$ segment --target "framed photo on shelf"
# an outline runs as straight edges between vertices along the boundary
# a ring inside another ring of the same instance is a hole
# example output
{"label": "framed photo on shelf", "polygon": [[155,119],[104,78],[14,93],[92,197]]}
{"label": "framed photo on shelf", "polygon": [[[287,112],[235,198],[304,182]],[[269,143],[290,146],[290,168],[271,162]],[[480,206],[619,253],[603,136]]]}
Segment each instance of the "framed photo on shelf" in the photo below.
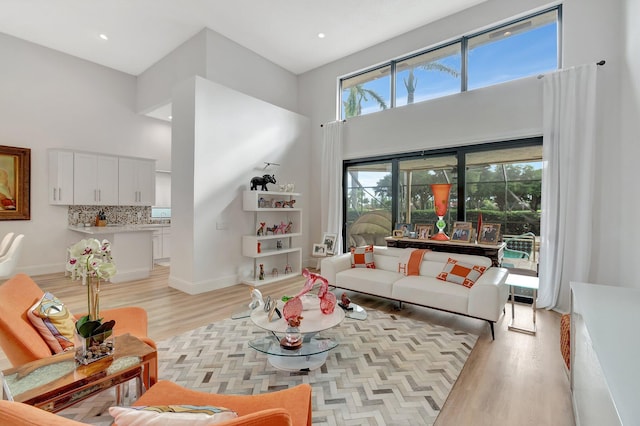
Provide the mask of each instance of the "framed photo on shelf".
{"label": "framed photo on shelf", "polygon": [[325,244],[319,244],[315,243],[314,245],[313,243],[312,255],[315,257],[323,257],[327,256],[327,245]]}
{"label": "framed photo on shelf", "polygon": [[415,228],[416,230],[416,237],[421,240],[428,240],[431,235],[433,231],[433,225],[430,225],[416,224]]}
{"label": "framed photo on shelf", "polygon": [[337,238],[337,234],[331,233],[327,233],[325,232],[322,239],[322,244],[326,245],[325,251],[325,255],[333,255],[335,252],[335,245]]}
{"label": "framed photo on shelf", "polygon": [[488,223],[483,223],[482,227],[479,231],[478,242],[482,244],[497,244],[499,240],[500,232],[500,224]]}
{"label": "framed photo on shelf", "polygon": [[467,242],[471,241],[472,233],[472,224],[469,222],[454,222],[452,235],[451,238],[452,241]]}
{"label": "framed photo on shelf", "polygon": [[393,230],[393,237],[396,238],[403,238],[404,234],[403,230],[399,229],[395,230]]}
{"label": "framed photo on shelf", "polygon": [[396,235],[395,231],[401,231],[403,237],[410,237],[410,234],[412,230],[412,225],[407,223],[397,223],[394,232],[394,238]]}
{"label": "framed photo on shelf", "polygon": [[5,146],[0,146],[0,220],[30,220],[30,149]]}

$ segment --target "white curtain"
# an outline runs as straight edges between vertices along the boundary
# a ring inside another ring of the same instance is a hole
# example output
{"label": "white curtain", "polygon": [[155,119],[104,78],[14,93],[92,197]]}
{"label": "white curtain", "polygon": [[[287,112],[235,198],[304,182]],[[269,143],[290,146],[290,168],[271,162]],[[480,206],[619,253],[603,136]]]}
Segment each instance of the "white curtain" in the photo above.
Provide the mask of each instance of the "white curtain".
{"label": "white curtain", "polygon": [[321,221],[323,232],[334,233],[338,236],[334,248],[334,253],[342,253],[342,164],[343,160],[342,139],[342,132],[343,126],[341,120],[329,123],[323,125],[323,138],[321,168],[321,191],[320,195],[322,216]]}
{"label": "white curtain", "polygon": [[570,281],[587,281],[590,273],[594,201],[593,195],[595,170],[596,118],[596,98],[597,66],[593,64],[563,70],[543,76],[543,161],[540,266],[540,283],[538,306],[563,312],[570,311]]}

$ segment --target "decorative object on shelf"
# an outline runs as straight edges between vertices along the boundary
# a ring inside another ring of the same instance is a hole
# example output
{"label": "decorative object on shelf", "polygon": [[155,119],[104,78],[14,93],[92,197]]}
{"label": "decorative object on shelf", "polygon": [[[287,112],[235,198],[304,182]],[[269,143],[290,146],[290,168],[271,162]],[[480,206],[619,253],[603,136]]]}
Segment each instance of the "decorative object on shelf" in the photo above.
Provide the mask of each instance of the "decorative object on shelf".
{"label": "decorative object on shelf", "polygon": [[274,231],[274,235],[279,233],[281,234],[285,234],[285,229],[286,229],[288,224],[284,223],[286,222],[281,221],[280,225],[278,225]]}
{"label": "decorative object on shelf", "polygon": [[404,233],[403,232],[402,230],[393,230],[393,238],[403,238]]}
{"label": "decorative object on shelf", "polygon": [[294,192],[295,186],[293,183],[289,183],[286,185],[286,189],[285,192]]}
{"label": "decorative object on shelf", "polygon": [[256,234],[257,236],[261,236],[265,235],[265,228],[266,222],[260,222],[260,227],[257,229]]}
{"label": "decorative object on shelf", "polygon": [[484,223],[481,230],[479,232],[478,242],[482,244],[497,244],[499,240],[500,233],[500,229],[501,225],[493,223]]}
{"label": "decorative object on shelf", "polygon": [[273,227],[266,227],[266,230],[265,235],[268,235],[269,232],[271,232],[273,236],[274,235],[276,234],[276,230],[278,229],[278,225],[276,224],[274,224]]}
{"label": "decorative object on shelf", "polygon": [[326,247],[326,255],[333,255],[335,251],[335,243],[337,239],[337,234],[333,233],[329,233],[325,232],[323,235],[322,242]]}
{"label": "decorative object on shelf", "polygon": [[472,231],[473,231],[471,222],[454,222],[452,234],[451,239],[452,241],[456,241],[469,242],[472,236]]}
{"label": "decorative object on shelf", "polygon": [[480,233],[482,229],[482,213],[478,211],[477,228],[476,228],[478,231],[476,235],[476,242],[479,242],[480,234]]}
{"label": "decorative object on shelf", "polygon": [[[406,238],[410,237],[411,229],[412,231],[412,226],[411,224],[403,223],[399,223],[397,224],[396,225],[396,230],[402,231],[402,237],[406,237]],[[396,235],[395,231],[394,233],[394,237]]]}
{"label": "decorative object on shelf", "polygon": [[285,201],[284,200],[282,207],[294,208],[294,205],[296,201],[295,199],[291,199],[293,200]]}
{"label": "decorative object on shelf", "polygon": [[262,191],[268,191],[267,184],[270,183],[276,184],[276,179],[274,175],[265,174],[261,177],[257,176],[252,178],[250,182],[250,190],[257,190],[258,185],[260,185]]}
{"label": "decorative object on shelf", "polygon": [[31,150],[28,148],[21,148],[5,146],[0,146],[0,220],[30,220],[30,168]]}
{"label": "decorative object on shelf", "polygon": [[288,274],[293,272],[292,267],[288,264],[286,264],[284,270],[284,274]]}
{"label": "decorative object on shelf", "polygon": [[325,257],[327,254],[327,248],[326,244],[320,244],[314,243],[313,246],[312,252],[312,256],[317,257]]}
{"label": "decorative object on shelf", "polygon": [[273,269],[272,267],[272,271],[271,274],[273,278],[274,276],[274,278],[279,276],[279,272],[277,268],[275,266]]}
{"label": "decorative object on shelf", "polygon": [[263,280],[265,279],[264,264],[259,264],[259,274],[258,278],[259,280]]}
{"label": "decorative object on shelf", "polygon": [[438,217],[436,224],[438,231],[431,239],[441,241],[448,241],[450,238],[443,232],[446,227],[446,222],[444,221],[444,217],[448,209],[450,189],[453,184],[432,184],[431,187],[434,198],[434,208],[435,212]]}
{"label": "decorative object on shelf", "polygon": [[261,242],[257,242],[257,253],[261,253]]}
{"label": "decorative object on shelf", "polygon": [[433,225],[424,225],[420,224],[415,226],[417,239],[424,240],[428,240],[431,234],[433,229]]}
{"label": "decorative object on shelf", "polygon": [[283,240],[278,239],[276,242],[276,249],[279,250],[283,248],[282,241]]}
{"label": "decorative object on shelf", "polygon": [[78,278],[82,277],[86,282],[87,289],[88,315],[81,317],[76,323],[77,340],[76,351],[76,360],[84,365],[113,354],[113,341],[109,339],[116,321],[108,321],[103,323],[100,317],[100,280],[108,280],[115,275],[117,271],[111,255],[111,246],[109,240],[84,239],[72,246],[69,250],[69,260],[65,268]]}
{"label": "decorative object on shelf", "polygon": [[292,221],[288,221],[288,223],[285,228],[284,231],[285,234],[287,234],[291,233],[292,229],[293,222]]}

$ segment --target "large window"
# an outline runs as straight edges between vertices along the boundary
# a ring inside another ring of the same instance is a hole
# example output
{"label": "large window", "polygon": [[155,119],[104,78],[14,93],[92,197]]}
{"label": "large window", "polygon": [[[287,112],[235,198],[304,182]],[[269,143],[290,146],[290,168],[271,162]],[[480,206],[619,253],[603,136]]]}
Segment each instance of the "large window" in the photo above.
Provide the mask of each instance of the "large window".
{"label": "large window", "polygon": [[362,115],[383,110],[389,107],[391,101],[390,84],[391,66],[385,66],[349,78],[343,79],[341,88],[342,94],[342,113],[344,118]]}
{"label": "large window", "polygon": [[[483,215],[483,223],[500,223],[500,235],[513,237],[529,234],[535,239],[540,235],[540,212],[542,165],[542,138],[528,139],[414,153],[406,153],[378,158],[345,161],[345,194],[345,248],[369,244],[386,245],[385,238],[391,235],[397,224],[434,224],[437,219],[434,211],[432,191],[430,185],[434,183],[452,183],[448,212],[444,219],[447,224],[446,232],[450,234],[454,221],[469,221],[476,229],[479,213]],[[530,253],[525,260],[536,260],[534,253]]]}
{"label": "large window", "polygon": [[557,7],[474,34],[461,37],[457,40],[412,55],[394,59],[382,65],[340,79],[340,94],[341,98],[340,117],[343,119],[419,102],[456,93],[546,72],[559,68],[560,20],[561,6]]}
{"label": "large window", "polygon": [[468,78],[467,89],[471,90],[499,83],[550,71],[558,68],[558,11],[555,10],[523,20],[469,38],[467,44],[467,72]]}
{"label": "large window", "polygon": [[395,106],[401,106],[448,95],[460,91],[461,69],[461,43],[456,43],[406,59],[396,64]]}

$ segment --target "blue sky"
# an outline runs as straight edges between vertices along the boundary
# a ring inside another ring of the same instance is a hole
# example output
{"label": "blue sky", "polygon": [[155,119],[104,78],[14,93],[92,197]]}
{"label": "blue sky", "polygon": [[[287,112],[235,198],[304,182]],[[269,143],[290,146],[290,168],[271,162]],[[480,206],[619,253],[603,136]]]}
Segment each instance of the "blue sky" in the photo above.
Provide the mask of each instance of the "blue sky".
{"label": "blue sky", "polygon": [[[557,59],[557,23],[551,23],[531,30],[514,35],[471,49],[468,56],[468,90],[479,88],[523,77],[544,73],[558,68]],[[428,71],[417,68],[413,73],[417,79],[417,85],[414,102],[418,102],[460,92],[460,78],[440,71]],[[389,100],[390,96],[390,76],[365,83],[364,87],[372,90]],[[407,105],[407,94],[403,80],[408,75],[408,71],[403,71],[397,75],[397,106]],[[460,70],[460,57],[456,55],[440,59],[440,63],[458,71]],[[370,100],[362,105],[364,114],[380,110],[376,102]],[[343,91],[343,101],[348,94],[348,91]]]}

